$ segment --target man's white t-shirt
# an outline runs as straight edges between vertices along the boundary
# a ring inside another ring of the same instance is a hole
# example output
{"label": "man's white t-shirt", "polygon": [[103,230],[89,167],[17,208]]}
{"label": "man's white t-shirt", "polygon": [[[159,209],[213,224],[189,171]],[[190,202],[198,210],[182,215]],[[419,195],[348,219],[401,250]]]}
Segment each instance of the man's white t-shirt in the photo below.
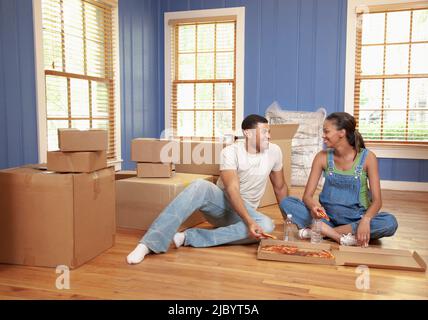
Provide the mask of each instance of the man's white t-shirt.
{"label": "man's white t-shirt", "polygon": [[[283,165],[281,148],[277,145],[269,142],[269,148],[261,153],[254,154],[248,153],[245,147],[245,142],[238,142],[224,148],[221,153],[221,157],[220,170],[236,170],[240,181],[240,192],[242,199],[246,201],[255,208],[257,208],[265,191],[267,180],[271,171],[280,171]],[[224,189],[224,185],[220,177],[216,184],[222,189]]]}

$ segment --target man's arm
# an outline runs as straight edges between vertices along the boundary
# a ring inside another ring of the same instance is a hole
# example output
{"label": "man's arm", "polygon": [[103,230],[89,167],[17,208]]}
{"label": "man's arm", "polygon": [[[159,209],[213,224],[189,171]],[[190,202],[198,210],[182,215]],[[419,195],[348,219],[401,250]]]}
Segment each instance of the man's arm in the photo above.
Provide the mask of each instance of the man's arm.
{"label": "man's arm", "polygon": [[283,169],[282,169],[278,171],[271,171],[270,176],[270,180],[272,184],[275,195],[278,202],[278,204],[286,197],[288,196],[288,187],[286,183],[285,184]]}
{"label": "man's arm", "polygon": [[250,235],[255,238],[261,238],[262,229],[251,217],[248,212],[240,195],[239,178],[237,174],[236,170],[220,170],[220,176],[224,186],[224,191],[231,205],[234,210],[242,219],[248,227]]}

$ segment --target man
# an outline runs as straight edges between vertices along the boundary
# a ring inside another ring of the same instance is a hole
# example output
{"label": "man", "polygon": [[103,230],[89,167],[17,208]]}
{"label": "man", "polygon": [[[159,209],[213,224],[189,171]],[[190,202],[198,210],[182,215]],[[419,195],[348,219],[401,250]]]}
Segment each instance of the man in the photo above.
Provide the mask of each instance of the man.
{"label": "man", "polygon": [[[273,185],[275,194],[278,202],[287,196],[287,187],[284,181],[282,163],[282,152],[278,146],[269,142],[270,132],[268,122],[265,118],[258,115],[249,115],[243,121],[241,126],[245,137],[245,142],[237,142],[224,148],[221,153],[220,177],[216,185],[202,179],[194,181],[170,203],[153,223],[138,245],[127,257],[127,263],[136,264],[141,262],[149,252],[159,253],[166,252],[172,240],[177,248],[183,245],[197,247],[207,247],[225,244],[238,244],[253,243],[262,238],[264,232],[269,233],[274,230],[274,223],[270,218],[256,211],[265,190],[268,175]],[[200,210],[209,222],[214,225],[214,229],[191,228],[176,234],[180,225],[196,210]]]}

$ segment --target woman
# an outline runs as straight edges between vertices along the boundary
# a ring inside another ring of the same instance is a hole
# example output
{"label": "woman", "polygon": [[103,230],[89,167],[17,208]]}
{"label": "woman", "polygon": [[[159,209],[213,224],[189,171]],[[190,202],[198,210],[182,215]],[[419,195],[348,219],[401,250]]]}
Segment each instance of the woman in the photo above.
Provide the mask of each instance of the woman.
{"label": "woman", "polygon": [[[376,156],[372,152],[367,150],[362,137],[356,129],[356,123],[354,117],[344,112],[337,112],[329,115],[324,122],[323,131],[323,139],[327,149],[318,153],[313,160],[311,172],[303,196],[303,202],[293,197],[284,198],[280,204],[285,219],[287,213],[292,214],[292,220],[299,227],[299,238],[310,238],[311,232],[310,226],[313,218],[322,220],[321,227],[321,234],[330,238],[343,245],[355,245],[368,246],[369,240],[394,235],[398,225],[394,216],[388,213],[378,212],[382,205],[378,166]],[[322,172],[324,174],[325,182],[318,202],[313,197]],[[329,219],[323,218],[325,212]],[[369,180],[370,190],[368,188],[367,178]]]}

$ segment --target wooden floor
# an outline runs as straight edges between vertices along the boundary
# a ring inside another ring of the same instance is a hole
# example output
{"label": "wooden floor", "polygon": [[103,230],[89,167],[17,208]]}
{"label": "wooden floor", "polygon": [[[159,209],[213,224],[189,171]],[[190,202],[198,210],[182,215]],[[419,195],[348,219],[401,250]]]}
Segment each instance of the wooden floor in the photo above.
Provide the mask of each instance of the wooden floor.
{"label": "wooden floor", "polygon": [[[172,249],[165,254],[150,255],[139,265],[131,266],[126,264],[125,257],[133,249],[142,234],[134,231],[120,230],[117,236],[115,246],[83,266],[70,272],[70,289],[58,290],[55,286],[57,275],[55,269],[6,265],[0,265],[0,299],[428,299],[428,278],[426,273],[390,270],[370,269],[370,288],[366,290],[358,290],[355,285],[358,275],[354,267],[343,267],[299,264],[256,260],[256,245],[236,246],[225,246],[202,249],[183,247],[179,249]],[[414,249],[428,262],[428,193],[414,192],[383,191],[384,211],[394,212],[399,222],[399,227],[395,237],[380,240],[373,245],[389,248]],[[274,234],[278,235],[282,234],[282,219],[277,206],[270,206],[260,210],[275,219],[276,227]],[[294,190],[298,194],[302,190]]]}

